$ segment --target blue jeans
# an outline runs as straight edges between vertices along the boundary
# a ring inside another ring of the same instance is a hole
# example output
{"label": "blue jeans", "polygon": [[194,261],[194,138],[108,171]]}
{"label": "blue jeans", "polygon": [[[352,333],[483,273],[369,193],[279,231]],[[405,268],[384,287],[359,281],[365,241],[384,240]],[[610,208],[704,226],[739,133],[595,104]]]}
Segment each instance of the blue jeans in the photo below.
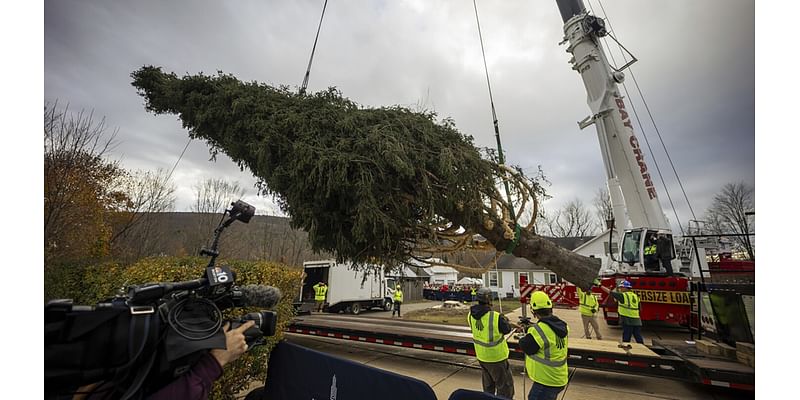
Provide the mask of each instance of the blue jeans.
{"label": "blue jeans", "polygon": [[551,387],[542,385],[538,383],[534,383],[528,395],[528,400],[556,400],[558,395],[565,387]]}
{"label": "blue jeans", "polygon": [[623,325],[623,337],[622,342],[626,343],[630,342],[631,336],[632,334],[635,339],[637,343],[645,344],[641,334],[641,326],[637,326]]}

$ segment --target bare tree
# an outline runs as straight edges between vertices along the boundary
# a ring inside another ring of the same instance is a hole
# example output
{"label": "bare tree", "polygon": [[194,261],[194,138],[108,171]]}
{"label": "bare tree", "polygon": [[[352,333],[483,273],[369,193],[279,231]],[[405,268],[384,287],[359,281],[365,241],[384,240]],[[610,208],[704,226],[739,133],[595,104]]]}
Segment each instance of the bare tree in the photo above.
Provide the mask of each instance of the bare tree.
{"label": "bare tree", "polygon": [[[195,193],[195,201],[191,209],[195,213],[200,214],[196,217],[198,222],[196,231],[187,233],[186,244],[196,255],[209,238],[209,233],[214,229],[221,219],[222,214],[230,203],[242,197],[245,191],[236,181],[230,182],[223,179],[208,178],[194,185]],[[232,240],[230,238],[241,236],[241,230],[237,232],[230,232],[226,231],[220,242],[226,246],[228,254],[232,254],[240,252],[245,244],[240,241]]]}
{"label": "bare tree", "polygon": [[754,208],[754,188],[743,182],[737,183],[727,183],[714,197],[711,205],[706,211],[706,227],[716,234],[741,234],[733,239],[738,244],[747,254],[749,258],[754,260],[754,246],[749,235],[755,231]]}
{"label": "bare tree", "polygon": [[547,215],[545,223],[548,234],[553,237],[566,237],[585,236],[593,234],[596,230],[596,225],[593,221],[590,213],[581,200],[576,198],[554,212]]}
{"label": "bare tree", "polygon": [[195,193],[195,202],[191,211],[198,213],[206,213],[217,214],[221,213],[229,206],[231,202],[243,196],[244,190],[237,181],[229,182],[223,179],[219,179],[209,178],[194,185]]}
{"label": "bare tree", "polygon": [[119,259],[125,263],[134,261],[142,257],[158,254],[161,250],[160,245],[165,231],[158,226],[159,217],[155,214],[174,210],[175,196],[175,187],[170,180],[169,174],[166,170],[160,169],[154,172],[150,171],[137,171],[127,174],[125,178],[121,180],[120,188],[128,197],[128,202],[119,210],[115,214],[114,233],[111,240],[115,254]]}
{"label": "bare tree", "polygon": [[45,267],[55,260],[63,263],[107,255],[111,235],[106,213],[110,209],[114,209],[127,201],[125,194],[113,189],[114,182],[125,173],[118,163],[107,159],[107,155],[113,147],[116,131],[109,132],[105,125],[105,119],[96,122],[92,113],[70,113],[67,106],[59,110],[57,103],[47,103],[44,109],[44,241]]}
{"label": "bare tree", "polygon": [[607,187],[601,187],[595,192],[595,196],[593,200],[593,204],[595,209],[595,215],[597,218],[598,226],[608,228],[607,224],[609,220],[614,220],[613,209],[609,192]]}

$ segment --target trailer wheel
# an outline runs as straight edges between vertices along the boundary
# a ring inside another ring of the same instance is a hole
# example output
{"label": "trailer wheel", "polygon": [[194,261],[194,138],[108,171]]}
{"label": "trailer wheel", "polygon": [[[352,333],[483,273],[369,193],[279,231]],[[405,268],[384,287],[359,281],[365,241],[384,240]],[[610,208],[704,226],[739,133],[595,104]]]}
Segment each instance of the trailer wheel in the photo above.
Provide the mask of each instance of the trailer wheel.
{"label": "trailer wheel", "polygon": [[354,315],[358,315],[362,311],[360,303],[353,303],[350,307],[351,313]]}
{"label": "trailer wheel", "polygon": [[393,302],[388,300],[386,302],[385,300],[383,307],[384,311],[390,311],[392,310]]}

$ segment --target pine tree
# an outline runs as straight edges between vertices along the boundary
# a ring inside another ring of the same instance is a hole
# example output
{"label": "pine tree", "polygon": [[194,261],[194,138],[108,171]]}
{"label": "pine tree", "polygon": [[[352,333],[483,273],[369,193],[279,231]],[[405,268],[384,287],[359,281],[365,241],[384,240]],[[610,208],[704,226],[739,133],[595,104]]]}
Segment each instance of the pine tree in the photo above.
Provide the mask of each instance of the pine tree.
{"label": "pine tree", "polygon": [[[600,267],[597,261],[574,254],[532,233],[533,222],[519,231],[517,245],[511,208],[498,188],[504,176],[508,179],[519,215],[526,206],[536,208],[536,197],[545,194],[537,182],[524,176],[521,171],[498,165],[495,153],[476,148],[471,137],[460,133],[451,119],[438,121],[434,112],[416,112],[400,106],[365,108],[346,98],[334,88],[315,93],[297,94],[284,87],[275,87],[255,82],[242,82],[229,74],[176,76],[157,67],[146,66],[132,73],[133,85],[144,98],[146,109],[156,114],[177,114],[191,137],[205,140],[214,156],[222,151],[242,168],[248,168],[257,178],[260,194],[275,196],[283,212],[290,216],[293,227],[307,231],[313,250],[334,253],[341,260],[349,260],[358,264],[375,263],[394,265],[407,262],[422,252],[439,252],[491,245],[501,252],[513,246],[512,253],[551,270],[579,286],[589,288]],[[478,233],[486,242],[474,240]]]}

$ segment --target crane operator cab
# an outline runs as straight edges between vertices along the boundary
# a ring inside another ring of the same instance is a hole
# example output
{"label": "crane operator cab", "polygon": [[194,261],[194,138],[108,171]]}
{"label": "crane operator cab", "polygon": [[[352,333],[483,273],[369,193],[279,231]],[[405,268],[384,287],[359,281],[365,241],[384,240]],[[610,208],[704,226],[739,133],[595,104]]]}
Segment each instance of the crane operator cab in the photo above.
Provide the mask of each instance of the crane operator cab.
{"label": "crane operator cab", "polygon": [[620,265],[624,272],[664,273],[668,275],[673,275],[672,260],[676,258],[672,235],[670,231],[642,228],[625,231],[622,244],[621,265]]}

